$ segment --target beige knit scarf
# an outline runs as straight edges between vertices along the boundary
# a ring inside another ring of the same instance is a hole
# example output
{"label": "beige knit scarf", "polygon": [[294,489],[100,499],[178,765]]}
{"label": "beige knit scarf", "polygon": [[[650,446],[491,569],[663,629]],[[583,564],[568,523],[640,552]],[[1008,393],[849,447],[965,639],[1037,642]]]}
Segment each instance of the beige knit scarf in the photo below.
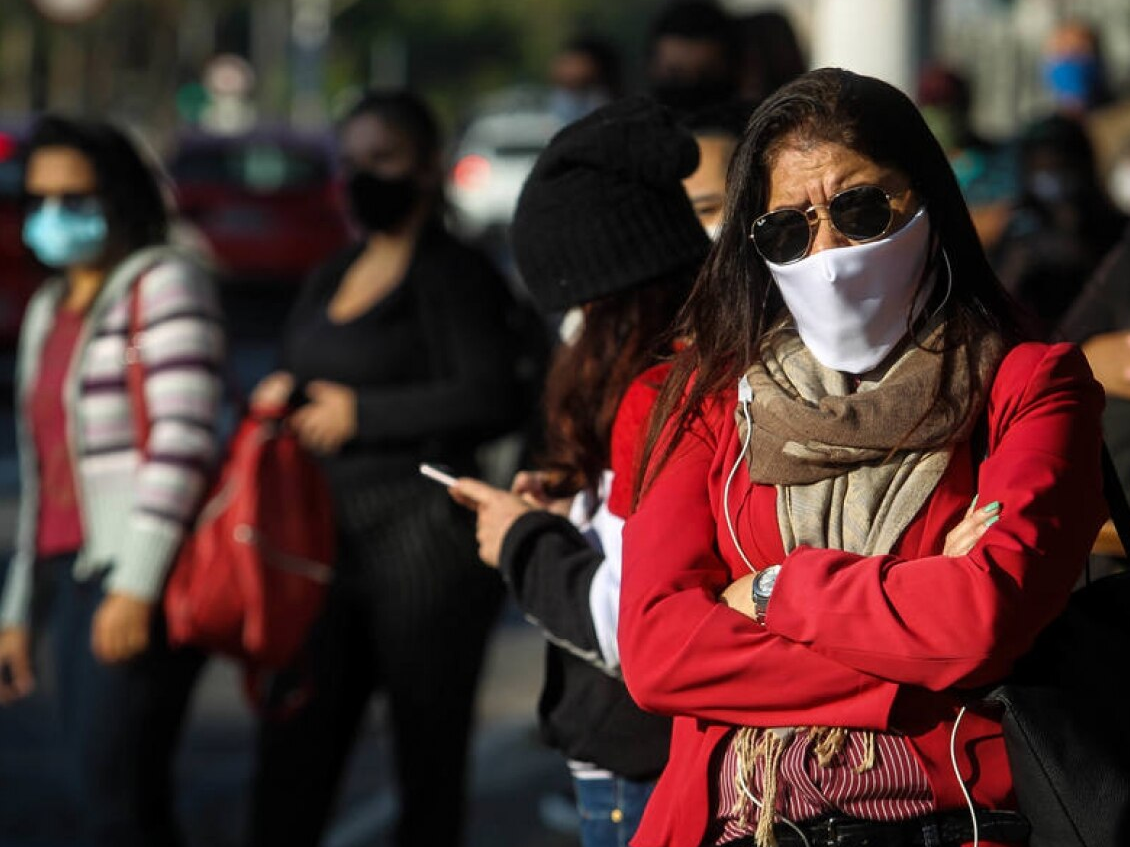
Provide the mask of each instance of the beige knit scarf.
{"label": "beige knit scarf", "polygon": [[[778,521],[786,553],[802,544],[869,555],[888,553],[930,496],[948,465],[953,445],[968,438],[984,402],[980,387],[987,386],[1002,356],[1003,345],[998,337],[987,333],[978,339],[975,354],[980,380],[970,375],[964,348],[941,353],[945,325],[937,322],[925,329],[922,346],[910,343],[883,373],[856,383],[852,377],[820,365],[787,323],[767,335],[760,359],[745,373],[754,393],[750,411],[753,425],[747,457],[751,482],[776,485]],[[739,728],[735,741],[739,785],[752,789],[759,761],[763,767],[762,806],[769,813],[757,815],[756,842],[759,847],[773,847],[779,759],[797,732],[794,728]],[[827,767],[842,750],[850,732],[847,728],[809,727],[805,737],[819,765]],[[733,812],[747,827],[753,821],[754,805],[742,790]],[[874,734],[868,730],[863,741],[866,753],[858,773],[875,767]],[[744,440],[748,429],[743,411],[736,412],[740,437]],[[939,388],[953,403],[936,404]]]}

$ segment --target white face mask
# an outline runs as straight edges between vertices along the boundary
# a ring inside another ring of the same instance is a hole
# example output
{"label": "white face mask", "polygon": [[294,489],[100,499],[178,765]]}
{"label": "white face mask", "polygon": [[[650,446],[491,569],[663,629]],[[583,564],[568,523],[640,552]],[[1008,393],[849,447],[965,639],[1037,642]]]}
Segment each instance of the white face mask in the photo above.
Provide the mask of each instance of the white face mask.
{"label": "white face mask", "polygon": [[908,323],[918,316],[929,297],[931,285],[915,299],[915,293],[926,262],[930,220],[923,206],[905,226],[890,236],[871,243],[824,250],[789,265],[766,263],[793,317],[801,339],[820,363],[832,369],[855,374],[865,373],[879,364],[906,335]]}
{"label": "white face mask", "polygon": [[709,239],[713,242],[717,242],[721,232],[722,226],[721,219],[713,224],[703,227]]}

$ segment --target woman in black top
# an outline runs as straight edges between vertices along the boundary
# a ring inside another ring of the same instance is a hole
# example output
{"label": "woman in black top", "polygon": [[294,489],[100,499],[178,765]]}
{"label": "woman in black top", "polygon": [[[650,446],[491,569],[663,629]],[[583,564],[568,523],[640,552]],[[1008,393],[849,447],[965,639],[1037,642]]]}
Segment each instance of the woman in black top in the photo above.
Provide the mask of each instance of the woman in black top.
{"label": "woman in black top", "polygon": [[422,102],[408,93],[368,94],[345,118],[339,135],[349,210],[366,237],[316,270],[295,305],[282,342],[282,371],[264,380],[252,402],[299,401],[289,420],[304,444],[323,457],[339,513],[341,554],[338,573],[301,665],[273,690],[273,705],[286,705],[294,694],[309,697],[291,718],[263,721],[260,733],[251,827],[253,845],[315,845],[327,822],[350,746],[374,690],[388,691],[401,809],[396,844],[442,847],[459,843],[464,806],[466,764],[474,697],[484,646],[503,594],[496,574],[477,566],[471,517],[451,504],[443,489],[418,474],[420,461],[439,462],[474,473],[474,447],[514,424],[513,362],[506,319],[513,305],[505,284],[482,256],[454,240],[440,223],[440,143],[436,123]]}

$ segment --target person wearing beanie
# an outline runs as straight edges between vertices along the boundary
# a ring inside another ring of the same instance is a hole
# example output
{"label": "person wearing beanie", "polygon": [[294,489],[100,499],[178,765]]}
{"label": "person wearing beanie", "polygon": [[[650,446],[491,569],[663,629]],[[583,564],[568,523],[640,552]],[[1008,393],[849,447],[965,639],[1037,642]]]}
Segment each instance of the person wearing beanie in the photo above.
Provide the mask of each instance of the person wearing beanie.
{"label": "person wearing beanie", "polygon": [[450,488],[453,498],[476,511],[479,552],[484,562],[498,568],[518,605],[544,631],[547,641],[546,675],[539,706],[542,737],[567,757],[573,778],[584,847],[623,845],[634,833],[644,806],[667,759],[670,720],[641,711],[633,702],[620,676],[617,636],[620,571],[620,530],[630,509],[638,448],[674,343],[670,329],[710,244],[680,182],[698,165],[697,144],[664,107],[644,98],[631,98],[603,107],[555,135],[536,163],[520,195],[512,228],[513,250],[524,282],[541,309],[550,312],[580,307],[584,319],[576,337],[558,346],[545,389],[545,447],[540,470],[518,474],[509,493],[465,477]]}

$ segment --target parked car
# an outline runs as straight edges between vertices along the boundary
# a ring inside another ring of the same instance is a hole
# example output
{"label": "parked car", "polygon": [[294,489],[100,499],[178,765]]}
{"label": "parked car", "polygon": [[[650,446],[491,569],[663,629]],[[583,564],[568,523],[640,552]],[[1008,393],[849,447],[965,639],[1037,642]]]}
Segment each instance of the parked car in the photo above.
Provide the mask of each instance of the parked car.
{"label": "parked car", "polygon": [[14,350],[25,306],[31,295],[47,273],[24,245],[22,239],[23,211],[22,207],[23,167],[20,150],[25,131],[18,128],[0,128],[0,349],[7,351]]}
{"label": "parked car", "polygon": [[333,146],[329,138],[299,133],[289,129],[258,129],[241,135],[187,134],[180,138],[168,160],[168,170],[174,185],[181,217],[202,238],[224,278],[241,283],[281,282],[291,284],[300,282],[313,267],[351,239],[335,177]]}
{"label": "parked car", "polygon": [[539,154],[551,138],[563,125],[561,119],[550,110],[548,91],[539,87],[523,86],[503,90],[482,101],[472,112],[454,146],[446,188],[448,200],[455,214],[454,225],[464,236],[482,244],[504,263],[506,258],[500,255],[522,185]]}

